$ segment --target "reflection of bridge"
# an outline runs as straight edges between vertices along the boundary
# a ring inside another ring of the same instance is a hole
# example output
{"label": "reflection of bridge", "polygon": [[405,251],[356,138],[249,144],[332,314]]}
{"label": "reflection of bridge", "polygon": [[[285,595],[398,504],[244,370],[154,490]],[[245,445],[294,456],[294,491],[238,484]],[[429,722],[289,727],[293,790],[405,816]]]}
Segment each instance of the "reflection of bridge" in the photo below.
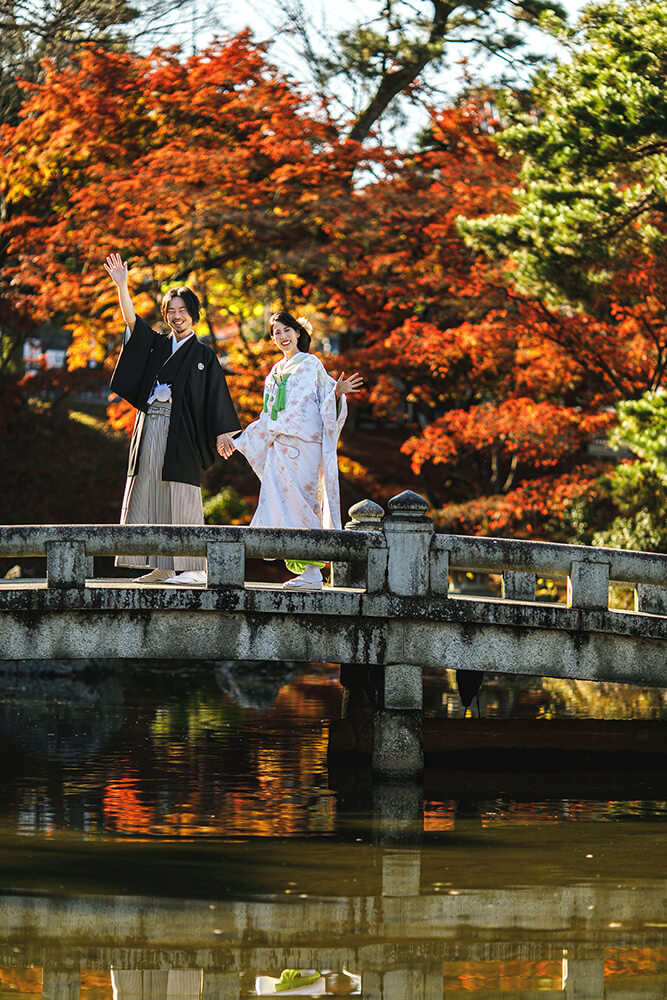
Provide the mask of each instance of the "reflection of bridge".
{"label": "reflection of bridge", "polygon": [[[372,859],[377,868],[377,894],[308,898],[276,894],[257,901],[173,900],[126,896],[85,896],[80,899],[34,896],[5,896],[0,903],[0,966],[42,967],[44,1000],[80,1000],[81,969],[202,970],[201,1000],[235,1000],[243,995],[241,972],[278,972],[283,968],[348,968],[361,975],[364,1000],[440,1000],[443,996],[443,963],[482,962],[473,970],[482,980],[485,962],[558,962],[563,982],[520,994],[523,1000],[546,996],[585,1000],[605,1000],[604,963],[606,948],[662,949],[665,944],[664,903],[666,882],[641,882],[635,892],[605,884],[503,887],[458,891],[423,886],[419,849],[375,849]],[[615,985],[610,997],[655,1000],[656,982],[636,974],[628,987]],[[299,880],[299,873],[288,869],[284,877]]]}
{"label": "reflection of bridge", "polygon": [[[415,771],[421,764],[421,666],[666,685],[667,556],[546,543],[435,534],[425,500],[408,491],[389,501],[389,516],[369,500],[351,509],[350,530],[325,532],[232,527],[114,526],[21,526],[0,528],[0,556],[46,557],[46,581],[4,581],[0,587],[0,659],[129,658],[335,661],[384,667],[378,707],[383,714],[382,739],[374,756],[379,769]],[[207,555],[209,585],[203,589],[142,586],[123,580],[94,580],[92,556],[149,553]],[[335,585],[319,593],[287,593],[272,586],[245,582],[245,558],[287,558],[332,560]],[[502,598],[472,597],[449,592],[451,572],[498,574],[504,583]],[[568,580],[568,606],[536,601],[536,577],[560,577]],[[614,581],[635,589],[635,611],[609,609],[609,587]]]}

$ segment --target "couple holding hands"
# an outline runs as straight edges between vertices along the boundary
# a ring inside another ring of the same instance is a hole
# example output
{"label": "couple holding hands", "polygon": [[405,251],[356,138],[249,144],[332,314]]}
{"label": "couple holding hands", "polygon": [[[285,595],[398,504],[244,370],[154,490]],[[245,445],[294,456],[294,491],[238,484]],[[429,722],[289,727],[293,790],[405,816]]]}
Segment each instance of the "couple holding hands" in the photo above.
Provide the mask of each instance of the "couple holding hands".
{"label": "couple holding hands", "polygon": [[[164,295],[161,310],[170,335],[158,333],[136,314],[128,288],[128,265],[116,252],[108,256],[103,267],[117,288],[126,337],[111,380],[111,389],[137,409],[130,447],[128,470],[120,521],[124,524],[204,524],[200,472],[212,465],[217,451],[226,460],[236,451],[243,453],[261,482],[258,505],[250,526],[296,528],[337,528],[341,527],[336,445],[347,414],[346,394],[359,392],[363,383],[358,373],[333,380],[317,357],[310,353],[310,324],[285,312],[276,312],[270,319],[270,339],[282,355],[265,379],[262,411],[242,432],[220,363],[212,349],[198,340],[194,330],[201,309],[197,297],[189,288],[172,288]],[[139,582],[194,585],[207,583],[203,557],[119,556],[116,565],[149,569]],[[295,575],[283,584],[286,590],[319,590],[322,586],[321,563],[286,562],[288,570]]]}

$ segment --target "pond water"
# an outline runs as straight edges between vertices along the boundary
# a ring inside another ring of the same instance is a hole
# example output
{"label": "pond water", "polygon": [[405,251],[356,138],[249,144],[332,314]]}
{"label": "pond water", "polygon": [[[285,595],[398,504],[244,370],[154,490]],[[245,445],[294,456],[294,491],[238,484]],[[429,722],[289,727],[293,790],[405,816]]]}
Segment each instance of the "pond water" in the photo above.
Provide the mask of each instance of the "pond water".
{"label": "pond water", "polygon": [[[328,754],[344,704],[337,667],[326,665],[216,663],[165,669],[164,665],[147,663],[66,669],[55,663],[24,673],[0,671],[0,998],[12,996],[72,1000],[235,1000],[260,995],[296,995],[273,987],[284,969],[314,970],[302,988],[310,995],[353,995],[380,1000],[495,997],[667,998],[667,783],[663,766],[649,766],[649,758],[579,757],[544,769],[542,757],[505,771],[492,749],[468,768],[439,761],[418,783],[379,782],[365,766]],[[481,689],[481,715],[515,720],[612,717],[664,723],[667,707],[663,691],[490,677]],[[453,676],[425,676],[425,706],[433,725],[463,715]]]}

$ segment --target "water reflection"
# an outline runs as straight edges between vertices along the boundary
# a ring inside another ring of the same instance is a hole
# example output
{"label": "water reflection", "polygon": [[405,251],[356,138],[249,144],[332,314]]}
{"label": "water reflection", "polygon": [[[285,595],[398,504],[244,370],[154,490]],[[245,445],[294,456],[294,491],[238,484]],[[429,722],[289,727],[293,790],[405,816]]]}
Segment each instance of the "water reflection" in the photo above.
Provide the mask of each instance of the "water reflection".
{"label": "water reflection", "polygon": [[[110,667],[100,674],[40,675],[29,681],[4,674],[0,703],[0,999],[53,1000],[238,1000],[260,995],[305,995],[289,990],[265,993],[291,969],[302,975],[315,995],[356,995],[371,1000],[440,1000],[451,996],[529,1000],[547,996],[594,1000],[667,998],[667,882],[664,876],[667,804],[663,758],[651,773],[645,762],[607,767],[579,757],[570,769],[542,768],[544,758],[525,761],[520,773],[498,767],[493,748],[471,768],[440,758],[419,783],[376,782],[367,767],[328,755],[330,736],[343,711],[343,694],[335,668],[289,664],[257,666],[219,663],[167,673],[161,665]],[[492,677],[485,705],[518,720],[559,712],[557,700],[545,685],[498,685]],[[447,725],[454,678],[426,677],[428,716]],[[662,719],[662,693],[613,690],[631,715]]]}
{"label": "water reflection", "polygon": [[[0,990],[55,1000],[225,1000],[261,995],[290,969],[311,980],[311,995],[360,995],[371,1000],[432,1000],[453,995],[526,999],[547,993],[569,998],[661,998],[667,989],[667,924],[664,918],[665,881],[634,869],[630,880],[609,871],[578,882],[552,878],[544,884],[497,873],[503,849],[497,844],[483,886],[470,887],[464,874],[433,883],[451,860],[443,844],[409,850],[365,845],[357,857],[351,845],[329,845],[319,852],[313,842],[299,846],[286,869],[273,868],[272,892],[256,892],[254,866],[266,866],[265,848],[281,847],[266,841],[221,854],[219,865],[233,864],[246,888],[231,894],[213,892],[201,900],[115,894],[75,895],[72,891],[49,894],[5,894],[0,905]],[[296,891],[310,882],[311,892]],[[337,868],[326,873],[323,862]]]}
{"label": "water reflection", "polygon": [[[463,815],[475,815],[481,827],[643,818],[664,815],[667,786],[662,758],[626,767],[621,759],[606,768],[578,753],[565,766],[553,767],[549,756],[519,752],[501,759],[500,733],[493,730],[493,720],[468,720],[455,739],[489,729],[487,748],[454,752],[450,745],[428,765],[422,786],[387,790],[374,783],[369,767],[335,754],[344,706],[337,668],[325,665],[216,663],[200,669],[182,667],[174,673],[152,664],[61,676],[50,671],[27,679],[10,674],[0,675],[0,827],[26,834],[76,829],[90,836],[106,835],[198,838],[228,836],[339,836],[354,827],[367,827],[369,809],[379,816],[386,807],[409,820],[422,819],[426,833],[453,830]],[[534,716],[544,712],[545,685],[512,683],[503,688],[506,710],[520,727],[530,704]],[[436,719],[433,705],[455,697],[454,680],[426,677],[427,739],[432,731],[447,735],[449,723]],[[655,711],[662,693],[617,689],[612,695],[629,709],[650,701]],[[499,680],[492,678],[486,697],[496,697]],[[596,737],[605,749],[606,731]],[[575,732],[565,733],[566,748]]]}

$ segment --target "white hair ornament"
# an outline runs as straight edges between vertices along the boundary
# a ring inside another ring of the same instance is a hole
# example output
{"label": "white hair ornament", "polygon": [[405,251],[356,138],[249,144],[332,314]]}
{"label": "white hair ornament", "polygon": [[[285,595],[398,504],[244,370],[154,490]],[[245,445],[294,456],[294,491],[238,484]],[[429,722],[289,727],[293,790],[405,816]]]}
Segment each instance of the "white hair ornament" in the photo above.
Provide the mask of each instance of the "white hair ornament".
{"label": "white hair ornament", "polygon": [[300,316],[297,317],[297,321],[301,326],[305,328],[308,333],[311,334],[313,329],[312,324],[306,317]]}

